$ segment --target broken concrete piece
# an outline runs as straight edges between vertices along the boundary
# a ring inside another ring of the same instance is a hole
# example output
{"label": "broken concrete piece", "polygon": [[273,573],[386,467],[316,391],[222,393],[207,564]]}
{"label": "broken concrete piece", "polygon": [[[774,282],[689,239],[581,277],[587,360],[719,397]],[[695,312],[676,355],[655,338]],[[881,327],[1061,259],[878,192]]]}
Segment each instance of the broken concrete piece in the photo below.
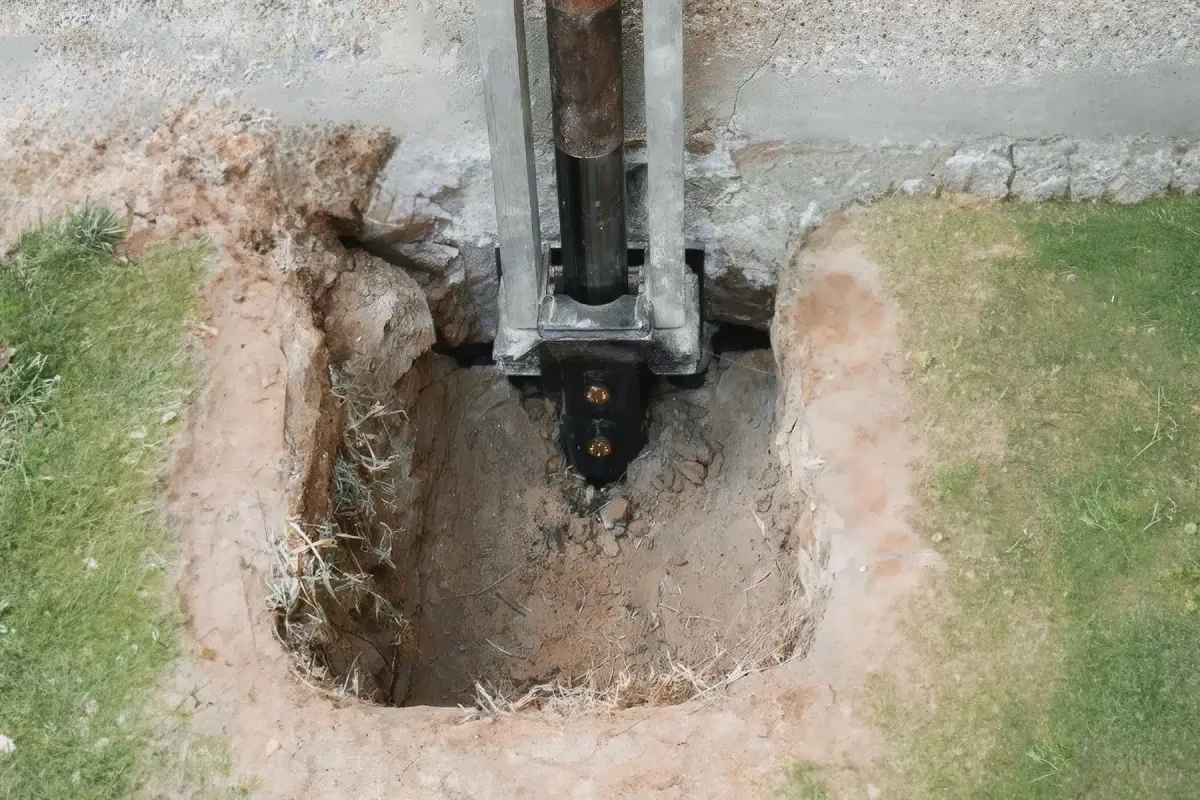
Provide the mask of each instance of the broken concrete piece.
{"label": "broken concrete piece", "polygon": [[326,329],[330,332],[327,341],[332,361],[339,366],[347,379],[378,397],[383,397],[410,369],[417,358],[431,348],[435,340],[434,326],[424,292],[414,279],[403,270],[366,253],[352,253],[353,268],[340,274],[325,299]]}

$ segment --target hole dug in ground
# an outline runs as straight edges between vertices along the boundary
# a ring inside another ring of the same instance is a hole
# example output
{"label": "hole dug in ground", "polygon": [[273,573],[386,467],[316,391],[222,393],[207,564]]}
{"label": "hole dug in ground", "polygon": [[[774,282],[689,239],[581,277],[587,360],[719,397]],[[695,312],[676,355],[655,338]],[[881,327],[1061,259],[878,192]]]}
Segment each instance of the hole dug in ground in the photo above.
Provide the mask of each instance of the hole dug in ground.
{"label": "hole dug in ground", "polygon": [[[315,324],[325,335],[289,352],[289,436],[299,476],[289,536],[280,542],[272,593],[279,629],[302,671],[339,691],[391,705],[476,705],[486,712],[548,706],[560,709],[677,703],[803,653],[811,634],[809,605],[798,570],[812,525],[807,500],[789,488],[772,450],[777,386],[771,351],[728,352],[714,359],[704,388],[681,391],[662,381],[653,398],[650,443],[622,483],[595,491],[567,469],[555,440],[555,403],[529,389],[519,390],[493,368],[462,368],[453,358],[432,352],[436,325],[420,287],[404,270],[361,251],[344,253],[338,276],[312,292]],[[732,336],[730,345],[761,339]]]}

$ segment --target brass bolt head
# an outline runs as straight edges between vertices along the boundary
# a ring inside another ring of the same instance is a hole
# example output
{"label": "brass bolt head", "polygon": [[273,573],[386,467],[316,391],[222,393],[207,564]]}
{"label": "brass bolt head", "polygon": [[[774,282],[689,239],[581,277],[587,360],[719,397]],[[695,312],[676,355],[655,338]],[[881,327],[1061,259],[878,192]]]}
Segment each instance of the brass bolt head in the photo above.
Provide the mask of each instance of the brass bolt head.
{"label": "brass bolt head", "polygon": [[586,391],[586,398],[590,404],[601,405],[608,403],[611,398],[611,393],[606,387],[599,385],[590,385]]}
{"label": "brass bolt head", "polygon": [[611,455],[613,451],[612,443],[608,440],[604,438],[595,438],[588,442],[587,447],[587,451],[589,455],[595,458],[602,458]]}

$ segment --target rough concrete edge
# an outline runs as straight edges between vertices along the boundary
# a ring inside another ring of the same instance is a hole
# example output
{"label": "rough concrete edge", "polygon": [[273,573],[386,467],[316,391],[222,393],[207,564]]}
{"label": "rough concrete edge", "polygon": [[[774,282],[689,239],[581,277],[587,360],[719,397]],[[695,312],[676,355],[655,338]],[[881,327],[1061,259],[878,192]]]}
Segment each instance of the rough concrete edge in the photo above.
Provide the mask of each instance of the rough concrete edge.
{"label": "rough concrete edge", "polygon": [[[688,240],[706,250],[706,311],[713,320],[768,327],[781,266],[811,232],[844,209],[892,195],[938,195],[948,192],[982,195],[998,201],[1103,200],[1126,205],[1162,196],[1200,193],[1200,140],[1146,136],[1106,139],[996,137],[951,145],[868,148],[813,142],[749,142],[743,139],[718,140],[711,152],[688,157]],[[425,144],[413,144],[411,153],[400,149],[382,169],[362,224],[361,238],[403,256],[405,247],[446,246],[459,254],[432,272],[447,276],[452,269],[467,272],[454,278],[457,302],[474,324],[473,334],[461,338],[485,338],[494,333],[495,278],[487,269],[495,239],[487,152],[476,148],[442,153],[431,164]],[[631,182],[642,163],[635,148],[630,158]]]}

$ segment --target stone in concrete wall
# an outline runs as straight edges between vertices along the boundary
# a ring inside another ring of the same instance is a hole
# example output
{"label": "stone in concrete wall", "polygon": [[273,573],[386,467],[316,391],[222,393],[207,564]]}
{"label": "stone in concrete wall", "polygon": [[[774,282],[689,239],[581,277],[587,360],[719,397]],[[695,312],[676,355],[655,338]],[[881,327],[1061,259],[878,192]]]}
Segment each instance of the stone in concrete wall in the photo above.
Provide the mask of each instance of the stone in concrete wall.
{"label": "stone in concrete wall", "polygon": [[1125,170],[1114,180],[1109,189],[1108,196],[1116,202],[1126,204],[1138,203],[1165,194],[1170,186],[1177,165],[1178,159],[1169,144],[1144,144],[1136,146]]}
{"label": "stone in concrete wall", "polygon": [[1016,197],[1025,201],[1041,201],[1067,198],[1069,189],[1069,158],[1076,148],[1076,143],[1068,141],[1056,141],[1047,143],[1022,143],[1014,145],[1012,152],[1014,175],[1011,188]]}
{"label": "stone in concrete wall", "polygon": [[1182,155],[1174,171],[1172,182],[1172,189],[1183,194],[1193,194],[1200,193],[1200,142],[1193,142]]}
{"label": "stone in concrete wall", "polygon": [[1011,156],[1012,144],[1007,140],[998,140],[979,147],[966,147],[959,150],[944,163],[944,187],[952,192],[977,194],[999,199],[1008,196],[1014,172]]}
{"label": "stone in concrete wall", "polygon": [[1071,198],[1077,200],[1091,200],[1107,197],[1111,186],[1125,171],[1129,164],[1130,152],[1130,142],[1122,140],[1113,142],[1081,142],[1074,153],[1070,154],[1070,186]]}

